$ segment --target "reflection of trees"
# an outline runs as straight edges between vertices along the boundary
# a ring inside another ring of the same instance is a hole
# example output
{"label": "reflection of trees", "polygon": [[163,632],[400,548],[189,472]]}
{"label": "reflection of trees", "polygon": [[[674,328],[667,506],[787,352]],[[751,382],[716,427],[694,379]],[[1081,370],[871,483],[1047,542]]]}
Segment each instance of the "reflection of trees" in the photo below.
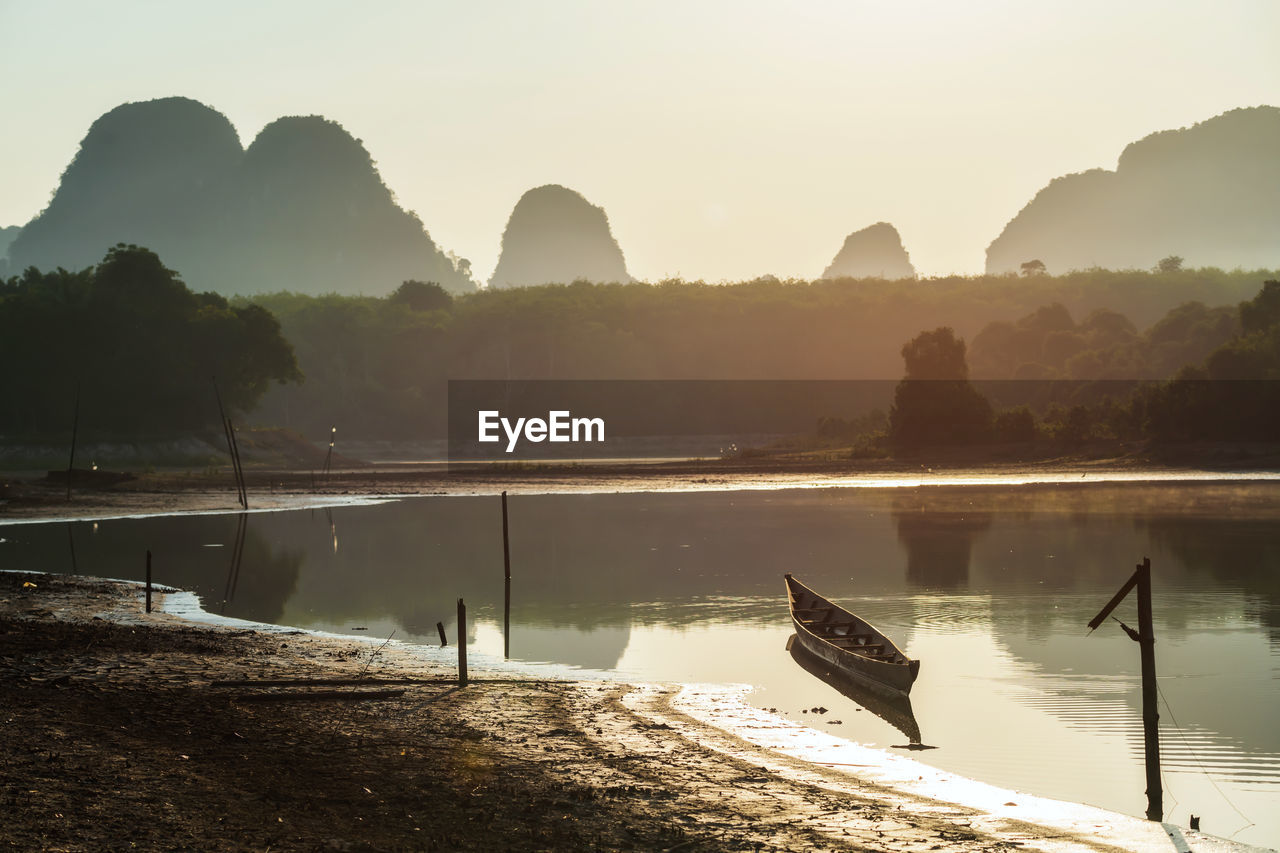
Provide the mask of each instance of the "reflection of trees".
{"label": "reflection of trees", "polygon": [[1190,573],[1204,573],[1220,581],[1239,587],[1247,593],[1262,598],[1261,604],[1252,615],[1268,630],[1273,643],[1280,642],[1280,555],[1280,540],[1276,535],[1276,521],[1272,519],[1247,518],[1231,519],[1195,517],[1185,518],[1160,517],[1142,520],[1153,542],[1165,547],[1177,557]]}
{"label": "reflection of trees", "polygon": [[234,596],[227,604],[226,615],[236,618],[269,623],[278,622],[284,611],[285,604],[295,591],[305,557],[301,550],[289,548],[273,549],[270,543],[250,527],[245,536],[237,583]]}
{"label": "reflection of trees", "polygon": [[[76,571],[83,574],[137,581],[145,579],[145,551],[152,550],[155,582],[197,592],[207,610],[254,621],[274,622],[279,619],[298,582],[306,554],[301,548],[273,544],[264,515],[253,515],[247,529],[235,595],[224,611],[221,606],[228,589],[228,572],[233,557],[239,514],[77,522],[71,525],[76,555]],[[67,524],[28,525],[13,549],[0,550],[0,568],[26,568],[32,570],[69,572]]]}
{"label": "reflection of trees", "polygon": [[919,493],[896,496],[893,503],[893,517],[897,526],[898,540],[907,550],[907,582],[910,587],[933,589],[962,589],[968,587],[971,553],[974,539],[991,525],[991,513],[949,509],[940,511],[930,510],[927,497]]}
{"label": "reflection of trees", "polygon": [[[720,493],[512,496],[511,503],[513,624],[590,630],[634,623],[684,625],[714,617],[787,622],[781,574],[791,569],[834,596],[887,594],[901,589],[900,560],[880,494],[807,491],[767,494]],[[436,621],[453,626],[458,597],[464,597],[475,619],[501,620],[503,596],[501,518],[497,497],[423,497],[380,506],[335,508],[331,516],[341,531],[341,544],[335,553],[332,527],[324,511],[252,514],[236,592],[226,614],[331,626],[391,619],[409,633],[434,641]],[[198,591],[209,610],[220,611],[236,532],[236,515],[106,521],[92,534],[88,523],[74,525],[79,572],[140,580],[147,547],[155,554],[156,581]],[[62,524],[25,526],[22,539],[0,547],[0,568],[70,569],[66,526]],[[757,604],[776,600],[776,609]]]}
{"label": "reflection of trees", "polygon": [[[512,570],[512,621],[519,626],[570,626],[583,630],[630,625],[634,621],[679,625],[707,618],[723,599],[773,598],[777,608],[747,618],[787,620],[781,574],[791,568],[839,593],[850,588],[850,574],[856,574],[859,591],[875,593],[899,587],[897,557],[883,514],[868,513],[865,505],[812,493],[751,499],[732,493],[514,496],[510,499]],[[413,633],[431,637],[436,620],[452,625],[458,597],[464,597],[475,618],[501,620],[503,595],[501,516],[497,497],[411,499],[377,507],[352,507],[333,511],[343,534],[338,554],[327,548],[328,526],[316,513],[282,513],[263,518],[275,539],[307,549],[305,576],[290,611],[372,619],[387,612]]]}

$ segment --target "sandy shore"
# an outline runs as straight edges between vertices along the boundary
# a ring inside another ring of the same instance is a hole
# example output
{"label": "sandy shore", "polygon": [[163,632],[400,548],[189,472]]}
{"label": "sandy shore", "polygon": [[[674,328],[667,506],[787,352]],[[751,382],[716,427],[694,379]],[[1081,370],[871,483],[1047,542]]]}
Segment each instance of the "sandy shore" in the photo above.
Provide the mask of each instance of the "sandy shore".
{"label": "sandy shore", "polygon": [[[723,696],[680,686],[537,680],[501,672],[473,672],[472,684],[459,689],[451,666],[430,662],[406,647],[263,628],[195,622],[167,611],[145,614],[137,585],[59,576],[0,573],[0,693],[2,702],[0,847],[26,850],[179,849],[222,850],[1037,850],[1180,850],[1162,826],[1084,807],[1039,808],[1032,797],[991,805],[961,804],[922,766],[919,785],[905,783],[915,764],[898,760],[899,785],[879,771],[812,763],[767,746],[780,732],[740,716],[726,723]],[[1245,849],[1174,829],[1176,838],[1196,850]],[[976,785],[977,799],[1008,794]]]}

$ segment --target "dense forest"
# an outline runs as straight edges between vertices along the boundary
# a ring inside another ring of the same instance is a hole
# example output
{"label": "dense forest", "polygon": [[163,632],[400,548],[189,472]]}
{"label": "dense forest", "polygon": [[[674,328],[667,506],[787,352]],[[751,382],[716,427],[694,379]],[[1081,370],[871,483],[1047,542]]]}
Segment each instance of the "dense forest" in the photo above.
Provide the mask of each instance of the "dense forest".
{"label": "dense forest", "polygon": [[[1065,371],[1063,378],[1165,378],[1222,344],[1223,325],[1234,329],[1234,309],[1201,309],[1187,303],[1233,306],[1255,294],[1267,274],[1208,270],[1089,272],[1064,275],[957,277],[911,281],[842,279],[808,282],[765,279],[728,286],[679,281],[625,285],[574,284],[485,291],[453,297],[427,284],[406,285],[387,299],[278,293],[254,299],[276,316],[297,353],[305,383],[271,389],[253,417],[321,437],[336,423],[349,436],[413,439],[444,436],[446,383],[450,379],[899,379],[903,374],[900,347],[923,330],[945,326],[974,344],[974,361],[1006,358],[995,349],[996,334],[978,335],[996,322],[1023,328],[1027,363],[1042,363],[1044,339],[1061,330],[1079,335],[1085,346],[1050,344],[1080,357],[1091,353],[1104,368],[1095,376]],[[1119,369],[1126,346],[1145,358],[1130,372]],[[1038,325],[1019,321],[1046,309],[1058,319]],[[974,368],[975,379],[1005,376]],[[1088,358],[1077,358],[1072,367],[1082,370]],[[1117,328],[1109,339],[1097,329]],[[1205,319],[1183,324],[1178,317]]]}
{"label": "dense forest", "polygon": [[[901,349],[906,374],[898,386],[884,435],[841,435],[904,450],[998,442],[1031,442],[1044,438],[1067,446],[1108,439],[1182,441],[1275,442],[1275,425],[1280,413],[1280,280],[1267,280],[1256,295],[1233,310],[1211,311],[1194,302],[1172,310],[1140,343],[1131,341],[1123,345],[1158,349],[1170,337],[1169,328],[1182,329],[1192,342],[1179,345],[1179,352],[1196,352],[1207,338],[1195,339],[1196,334],[1216,337],[1225,325],[1217,314],[1231,315],[1236,330],[1193,363],[1184,364],[1170,380],[1155,382],[1033,380],[977,386],[969,378],[965,344],[947,326],[919,334]],[[1026,404],[997,412],[991,398],[1040,403],[1040,417]],[[1046,315],[1069,321],[1061,306],[1050,306],[1024,320]],[[1194,320],[1215,317],[1208,324]]]}
{"label": "dense forest", "polygon": [[[1132,384],[1103,395],[1096,380],[1193,380],[1188,364],[1211,376],[1269,379],[1275,355],[1272,290],[1257,291],[1266,274],[1183,269],[887,281],[881,279],[759,280],[724,286],[682,281],[603,285],[579,283],[452,294],[433,282],[407,281],[386,298],[279,293],[232,299],[193,293],[149,250],[119,245],[99,265],[80,272],[30,270],[0,286],[0,350],[10,368],[0,379],[7,399],[23,402],[6,409],[3,427],[10,435],[66,430],[76,380],[104,429],[152,434],[213,423],[209,377],[218,376],[229,404],[262,425],[287,426],[317,440],[336,425],[347,438],[417,440],[445,437],[448,381],[460,379],[685,379],[878,380],[892,384],[903,376],[903,345],[929,329],[947,328],[965,351],[964,382],[971,376],[991,405],[990,419],[1010,435],[1026,435],[1026,416],[1011,421],[1001,412],[1027,403],[1047,425],[1067,411],[1133,393]],[[1149,389],[1142,405],[1151,411],[1174,404]],[[989,393],[989,381],[1020,379],[1007,385],[1018,393]]]}

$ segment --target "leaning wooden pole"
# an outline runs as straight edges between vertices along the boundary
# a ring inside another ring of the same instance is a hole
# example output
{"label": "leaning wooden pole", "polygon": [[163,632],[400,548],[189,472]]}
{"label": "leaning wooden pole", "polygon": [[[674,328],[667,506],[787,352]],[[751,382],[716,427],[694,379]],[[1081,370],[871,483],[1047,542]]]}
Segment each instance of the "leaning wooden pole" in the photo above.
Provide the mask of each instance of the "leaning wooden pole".
{"label": "leaning wooden pole", "polygon": [[1133,574],[1105,606],[1088,624],[1091,631],[1099,627],[1130,592],[1137,590],[1139,627],[1136,631],[1122,622],[1120,626],[1130,638],[1139,643],[1141,664],[1145,763],[1148,803],[1147,818],[1158,822],[1163,819],[1163,796],[1159,765],[1158,698],[1154,653],[1155,642],[1152,609],[1151,567],[1149,558],[1144,558]]}
{"label": "leaning wooden pole", "polygon": [[226,416],[215,376],[212,380],[219,412],[219,418],[223,431],[232,465],[237,491],[237,498],[243,508],[247,509],[241,487],[239,468],[233,444],[232,433],[230,427],[230,420]]}
{"label": "leaning wooden pole", "polygon": [[240,456],[234,428],[232,421],[228,417],[227,422],[227,428],[231,443],[233,460],[237,479],[239,501],[244,509],[248,510],[247,497],[247,490]]}
{"label": "leaning wooden pole", "polygon": [[1147,818],[1154,821],[1161,821],[1163,817],[1163,796],[1160,772],[1158,695],[1154,651],[1155,642],[1152,609],[1151,567],[1149,558],[1145,558],[1137,568],[1138,613],[1142,684],[1144,742],[1148,806]]}

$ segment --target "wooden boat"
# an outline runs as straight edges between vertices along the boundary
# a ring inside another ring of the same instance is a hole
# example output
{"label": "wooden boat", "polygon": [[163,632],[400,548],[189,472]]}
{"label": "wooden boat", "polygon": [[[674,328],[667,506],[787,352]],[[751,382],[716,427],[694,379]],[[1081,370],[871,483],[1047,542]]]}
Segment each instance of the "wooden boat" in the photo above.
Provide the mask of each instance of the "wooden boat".
{"label": "wooden boat", "polygon": [[795,579],[788,572],[785,576],[791,614],[800,645],[813,654],[872,687],[886,688],[905,694],[909,692],[918,674],[920,662],[909,658],[888,638],[872,625],[813,591]]}
{"label": "wooden boat", "polygon": [[854,677],[808,651],[799,643],[797,635],[793,634],[788,639],[786,648],[794,661],[804,670],[858,705],[891,725],[907,738],[908,744],[893,744],[894,749],[923,750],[936,748],[923,744],[919,724],[915,717],[909,695],[897,690],[877,689],[870,687],[864,679]]}

